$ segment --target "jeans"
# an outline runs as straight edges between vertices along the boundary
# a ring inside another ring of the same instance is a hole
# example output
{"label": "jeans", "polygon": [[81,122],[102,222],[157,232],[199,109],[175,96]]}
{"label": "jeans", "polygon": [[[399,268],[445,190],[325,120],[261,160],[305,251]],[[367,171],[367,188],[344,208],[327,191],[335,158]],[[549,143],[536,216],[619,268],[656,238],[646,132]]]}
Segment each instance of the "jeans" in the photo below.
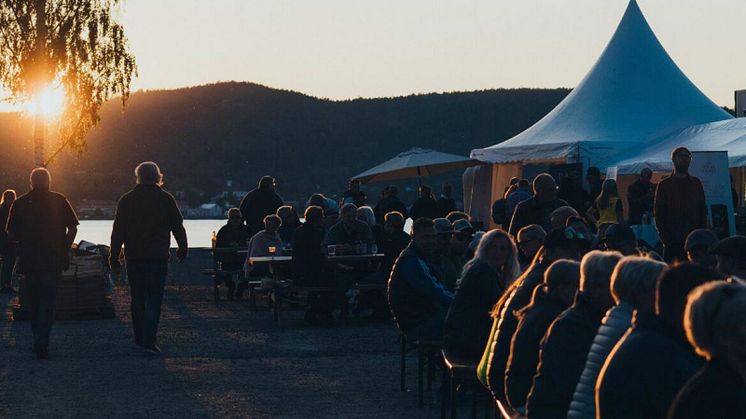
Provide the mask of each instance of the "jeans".
{"label": "jeans", "polygon": [[141,344],[146,348],[155,346],[166,277],[168,270],[168,260],[128,260],[126,265],[130,288],[131,300],[131,311],[135,340],[137,344]]}
{"label": "jeans", "polygon": [[35,350],[44,350],[48,348],[49,344],[51,328],[54,321],[55,303],[57,284],[61,277],[61,271],[53,272],[30,272],[25,274],[26,288],[26,293],[29,305],[32,311],[31,324]]}
{"label": "jeans", "polygon": [[12,277],[15,261],[15,256],[16,256],[14,251],[10,251],[2,254],[2,267],[0,271],[0,288],[11,288],[12,284]]}

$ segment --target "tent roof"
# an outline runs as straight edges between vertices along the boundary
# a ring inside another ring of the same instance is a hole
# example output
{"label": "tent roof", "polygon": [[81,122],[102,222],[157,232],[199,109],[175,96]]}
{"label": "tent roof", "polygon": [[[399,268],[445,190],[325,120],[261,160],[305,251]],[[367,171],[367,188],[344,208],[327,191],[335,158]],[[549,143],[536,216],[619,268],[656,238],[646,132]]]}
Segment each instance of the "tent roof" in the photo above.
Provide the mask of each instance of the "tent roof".
{"label": "tent roof", "polygon": [[531,127],[509,140],[487,148],[472,150],[471,157],[485,162],[498,163],[545,160],[576,156],[581,143],[603,143],[609,145],[609,158],[621,149],[649,141],[693,125],[733,118],[709,99],[684,75],[662,46],[645,19],[635,0],[631,0],[616,31],[598,60],[580,84],[552,111]]}
{"label": "tent roof", "polygon": [[693,126],[670,135],[641,151],[637,150],[625,153],[617,159],[613,159],[604,166],[617,166],[619,174],[637,174],[644,168],[649,168],[658,172],[667,172],[672,170],[671,151],[678,147],[685,147],[692,151],[729,151],[729,167],[746,167],[746,117]]}
{"label": "tent roof", "polygon": [[476,165],[483,164],[464,156],[439,152],[434,150],[418,148],[414,148],[399,154],[395,157],[351,178],[359,179],[362,183],[429,176],[453,170],[459,170]]}

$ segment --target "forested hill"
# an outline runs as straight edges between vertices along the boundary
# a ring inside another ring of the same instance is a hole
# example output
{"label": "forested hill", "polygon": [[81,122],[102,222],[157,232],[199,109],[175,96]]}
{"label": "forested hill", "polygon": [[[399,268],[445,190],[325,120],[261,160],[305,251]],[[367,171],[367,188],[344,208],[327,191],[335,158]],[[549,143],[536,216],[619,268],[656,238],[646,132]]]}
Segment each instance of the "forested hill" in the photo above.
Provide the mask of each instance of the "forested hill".
{"label": "forested hill", "polygon": [[[51,166],[56,186],[74,199],[115,199],[132,184],[132,168],[141,160],[157,161],[165,171],[168,190],[184,190],[189,200],[197,202],[200,190],[208,195],[224,188],[226,180],[232,180],[236,189],[250,190],[262,174],[277,176],[282,195],[287,199],[299,200],[318,190],[333,193],[344,190],[346,179],[414,146],[467,155],[471,149],[488,146],[509,138],[527,128],[547,113],[568,94],[569,89],[502,89],[387,98],[332,101],[249,83],[227,82],[188,88],[134,93],[123,115],[118,101],[109,102],[103,109],[101,123],[89,134],[87,151],[80,157],[66,151]],[[25,190],[28,170],[31,166],[31,125],[17,115],[0,115],[0,172],[6,185]]]}

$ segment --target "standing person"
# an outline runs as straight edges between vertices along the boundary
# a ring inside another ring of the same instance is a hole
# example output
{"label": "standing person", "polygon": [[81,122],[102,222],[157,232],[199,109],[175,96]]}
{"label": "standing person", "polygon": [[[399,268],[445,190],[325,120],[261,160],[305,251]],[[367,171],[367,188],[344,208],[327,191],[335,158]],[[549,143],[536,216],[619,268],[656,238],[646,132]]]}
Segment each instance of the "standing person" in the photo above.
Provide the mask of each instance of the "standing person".
{"label": "standing person", "polygon": [[586,174],[586,179],[588,186],[588,196],[590,200],[594,200],[601,193],[603,180],[599,167],[592,166],[587,169]]}
{"label": "standing person", "polygon": [[419,197],[413,204],[410,210],[410,216],[414,222],[415,221],[420,218],[425,218],[436,219],[441,217],[439,206],[433,196],[430,187],[424,185],[420,185],[418,190],[419,192]]}
{"label": "standing person", "polygon": [[553,177],[547,173],[542,173],[535,178],[533,184],[534,196],[524,201],[519,203],[514,211],[509,230],[510,235],[515,237],[519,230],[528,225],[537,224],[547,231],[552,229],[550,218],[551,213],[556,209],[569,205],[563,200],[557,198],[557,186]]}
{"label": "standing person", "polygon": [[674,169],[672,175],[660,182],[656,191],[654,205],[654,216],[660,239],[664,247],[664,259],[669,263],[678,260],[685,260],[686,256],[684,248],[685,240],[689,233],[695,229],[707,227],[707,213],[704,190],[701,182],[698,178],[691,176],[688,172],[692,157],[690,151],[682,146],[672,151],[672,158]]}
{"label": "standing person", "polygon": [[12,277],[15,260],[15,247],[9,240],[4,227],[7,223],[11,207],[16,198],[15,190],[9,189],[3,192],[2,199],[0,203],[0,221],[3,227],[0,231],[0,255],[2,258],[2,267],[0,273],[0,294],[12,294],[15,292],[12,287]]}
{"label": "standing person", "polygon": [[653,172],[648,167],[641,171],[638,179],[629,186],[627,195],[629,208],[629,214],[628,225],[637,225],[642,224],[642,220],[644,212],[653,213],[656,185],[651,182]]}
{"label": "standing person", "polygon": [[50,191],[51,175],[45,168],[36,168],[30,174],[31,191],[17,199],[11,207],[7,225],[8,239],[12,242],[18,242],[19,272],[25,275],[27,298],[32,311],[31,325],[34,337],[34,349],[37,359],[48,359],[48,348],[51,329],[54,319],[54,308],[57,284],[61,277],[63,271],[69,267],[69,251],[77,233],[78,218],[64,195]]}
{"label": "standing person", "polygon": [[[243,269],[244,262],[244,258],[237,253],[237,248],[246,246],[249,238],[249,231],[247,226],[242,223],[242,217],[238,208],[232,208],[227,211],[228,220],[226,224],[219,229],[216,238],[216,247],[222,251],[215,253],[213,258],[217,268],[221,271],[237,271]],[[216,281],[224,281],[227,288],[227,298],[233,301],[236,285],[231,274],[224,274],[217,274]],[[236,250],[227,250],[232,247]]]}
{"label": "standing person", "polygon": [[161,351],[157,344],[157,333],[170,253],[170,234],[174,234],[178,247],[176,254],[178,260],[183,261],[188,255],[187,235],[183,225],[183,218],[172,195],[161,188],[163,176],[157,164],[153,162],[142,162],[135,168],[136,186],[121,197],[118,203],[111,238],[110,264],[115,272],[120,269],[119,260],[123,245],[131,297],[131,311],[135,344],[142,347],[146,355],[160,355]]}
{"label": "standing person", "polygon": [[442,194],[436,201],[440,209],[440,217],[446,217],[449,213],[453,211],[457,211],[456,201],[452,196],[452,187],[449,183],[445,182],[442,186]]}
{"label": "standing person", "polygon": [[349,189],[342,193],[341,196],[339,206],[341,207],[346,204],[351,203],[359,207],[365,206],[367,195],[361,189],[361,183],[359,179],[351,179],[348,185]]}
{"label": "standing person", "polygon": [[264,228],[263,220],[268,215],[275,214],[279,207],[283,205],[283,199],[275,192],[275,179],[270,176],[263,176],[259,182],[258,187],[249,192],[242,200],[240,205],[240,209],[242,216],[252,235],[257,233]]}
{"label": "standing person", "polygon": [[517,189],[511,193],[507,196],[505,205],[506,209],[506,219],[511,221],[516,206],[520,203],[531,198],[532,198],[533,194],[531,192],[531,186],[530,182],[526,179],[521,179],[517,184]]}
{"label": "standing person", "polygon": [[623,209],[623,204],[618,194],[618,190],[616,181],[612,179],[608,179],[603,182],[601,193],[595,199],[591,207],[587,210],[586,215],[596,226],[608,222],[620,224],[624,224]]}
{"label": "standing person", "polygon": [[385,223],[384,216],[390,212],[398,212],[406,219],[408,216],[407,206],[398,198],[398,188],[393,185],[387,187],[383,198],[378,202],[374,208],[377,223],[381,225]]}

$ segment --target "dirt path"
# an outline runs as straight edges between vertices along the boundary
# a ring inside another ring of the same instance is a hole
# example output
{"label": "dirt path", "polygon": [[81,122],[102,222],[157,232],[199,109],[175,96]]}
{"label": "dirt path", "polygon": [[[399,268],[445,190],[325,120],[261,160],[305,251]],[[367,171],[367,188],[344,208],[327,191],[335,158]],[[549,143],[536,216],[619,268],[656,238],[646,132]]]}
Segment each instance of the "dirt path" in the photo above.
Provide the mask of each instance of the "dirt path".
{"label": "dirt path", "polygon": [[[332,328],[314,328],[303,325],[301,311],[288,311],[283,329],[275,326],[268,311],[252,312],[240,303],[213,303],[205,286],[167,289],[161,324],[160,344],[166,355],[158,359],[146,359],[132,342],[128,309],[129,299],[125,289],[115,289],[116,319],[57,323],[53,327],[49,361],[33,360],[29,323],[9,321],[8,297],[1,297],[0,306],[6,310],[0,322],[0,417],[16,418],[43,417],[278,417],[294,418],[327,417],[434,418],[440,415],[432,393],[428,394],[429,406],[423,409],[416,408],[416,391],[400,393],[398,380],[399,356],[397,334],[391,323],[354,323]],[[408,384],[415,389],[415,360],[410,358]]]}

